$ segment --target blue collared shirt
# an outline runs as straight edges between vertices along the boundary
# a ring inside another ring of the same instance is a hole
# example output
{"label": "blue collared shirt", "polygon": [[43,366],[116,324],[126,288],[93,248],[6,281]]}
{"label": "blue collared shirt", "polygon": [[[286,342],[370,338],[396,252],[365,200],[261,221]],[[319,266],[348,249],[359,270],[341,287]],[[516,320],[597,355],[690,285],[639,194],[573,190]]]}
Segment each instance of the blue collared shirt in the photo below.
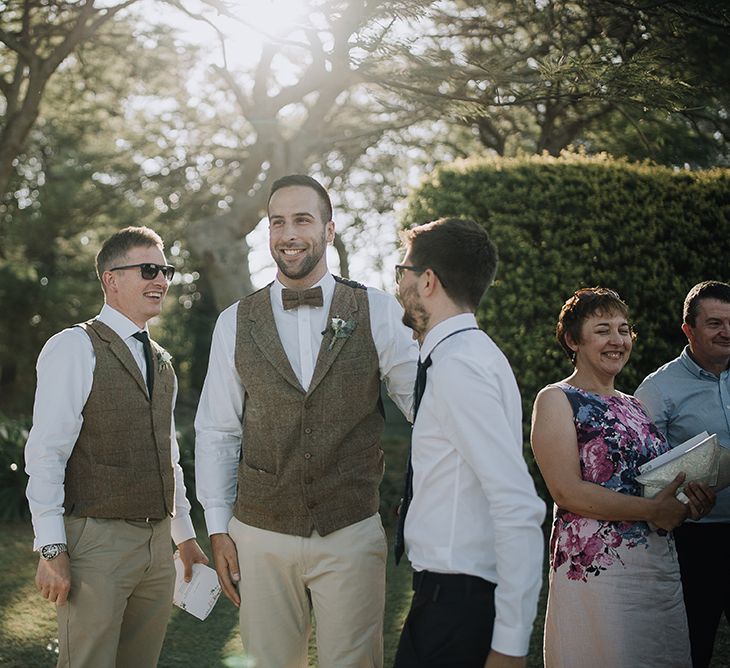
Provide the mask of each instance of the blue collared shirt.
{"label": "blue collared shirt", "polygon": [[[688,345],[679,357],[669,362],[647,377],[636,390],[635,396],[641,400],[658,428],[665,435],[670,446],[674,447],[703,431],[716,434],[722,446],[730,449],[730,370],[725,370],[718,377],[702,368],[691,358]],[[705,522],[730,522],[730,487],[717,494],[717,502],[713,511],[700,521]]]}

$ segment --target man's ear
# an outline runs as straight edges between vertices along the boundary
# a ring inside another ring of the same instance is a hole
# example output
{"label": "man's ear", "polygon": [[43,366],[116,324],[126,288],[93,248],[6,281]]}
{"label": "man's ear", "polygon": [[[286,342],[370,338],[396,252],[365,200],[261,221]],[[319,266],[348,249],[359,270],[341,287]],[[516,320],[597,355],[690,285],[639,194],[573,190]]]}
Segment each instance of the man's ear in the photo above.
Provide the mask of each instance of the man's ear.
{"label": "man's ear", "polygon": [[687,338],[690,343],[692,342],[694,338],[694,333],[693,335],[692,327],[686,322],[681,325],[681,328],[683,332]]}
{"label": "man's ear", "polygon": [[116,288],[116,277],[114,272],[108,271],[103,271],[101,278],[102,288],[105,293],[112,291]]}
{"label": "man's ear", "polygon": [[431,296],[434,292],[439,281],[438,277],[432,269],[426,268],[419,277],[419,286],[421,290],[421,294],[424,296]]}
{"label": "man's ear", "polygon": [[331,244],[334,242],[335,234],[335,224],[334,220],[331,220],[326,223],[326,236],[325,236],[327,244]]}

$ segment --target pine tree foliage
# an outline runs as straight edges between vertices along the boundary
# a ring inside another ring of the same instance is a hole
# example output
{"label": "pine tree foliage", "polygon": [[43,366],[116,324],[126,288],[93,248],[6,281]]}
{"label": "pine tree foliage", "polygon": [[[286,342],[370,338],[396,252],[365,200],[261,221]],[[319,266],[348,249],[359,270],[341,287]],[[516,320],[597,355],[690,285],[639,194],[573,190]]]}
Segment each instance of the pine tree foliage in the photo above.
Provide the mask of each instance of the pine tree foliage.
{"label": "pine tree foliage", "polygon": [[412,102],[429,103],[476,129],[484,145],[500,155],[513,155],[519,150],[556,155],[569,144],[581,144],[594,153],[602,150],[677,164],[713,165],[728,161],[730,130],[727,114],[730,101],[730,10],[725,3],[580,0],[451,0],[435,4],[419,35],[393,55],[398,66],[391,71],[389,88]]}

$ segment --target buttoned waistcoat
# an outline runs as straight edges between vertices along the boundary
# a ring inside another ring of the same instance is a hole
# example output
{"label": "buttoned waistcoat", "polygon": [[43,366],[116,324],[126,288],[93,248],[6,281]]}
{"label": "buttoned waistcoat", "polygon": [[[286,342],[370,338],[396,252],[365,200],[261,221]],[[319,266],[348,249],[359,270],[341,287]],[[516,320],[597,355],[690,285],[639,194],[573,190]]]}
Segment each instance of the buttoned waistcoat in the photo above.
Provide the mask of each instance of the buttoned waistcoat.
{"label": "buttoned waistcoat", "polygon": [[[378,355],[372,338],[367,290],[359,284],[337,278],[325,332],[309,387],[306,392],[300,384],[288,360],[277,331],[267,287],[241,300],[238,304],[235,363],[245,390],[242,455],[239,466],[234,516],[252,526],[291,535],[308,536],[315,530],[322,536],[376,514],[379,507],[379,486],[384,471],[383,454],[380,444],[384,423],[380,398],[380,379]],[[356,323],[348,337],[335,337],[331,324],[333,317]]]}
{"label": "buttoned waistcoat", "polygon": [[160,519],[172,514],[174,506],[174,474],[171,458],[171,437],[172,403],[175,375],[171,365],[158,362],[162,349],[152,341],[154,378],[152,398],[148,397],[145,380],[127,345],[113,330],[97,319],[79,325],[90,337],[96,358],[91,391],[82,412],[83,424],[65,471],[65,514],[88,517],[129,519],[150,518]]}

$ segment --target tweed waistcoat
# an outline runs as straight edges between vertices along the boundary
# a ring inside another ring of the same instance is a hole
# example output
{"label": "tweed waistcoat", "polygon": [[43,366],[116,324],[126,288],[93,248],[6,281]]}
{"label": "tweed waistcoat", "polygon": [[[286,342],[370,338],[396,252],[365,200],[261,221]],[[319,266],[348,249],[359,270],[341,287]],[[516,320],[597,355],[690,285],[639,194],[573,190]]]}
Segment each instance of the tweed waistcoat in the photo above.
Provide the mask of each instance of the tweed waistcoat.
{"label": "tweed waistcoat", "polygon": [[[83,424],[65,471],[65,513],[86,517],[131,519],[148,518],[160,519],[172,514],[174,506],[174,475],[171,458],[171,421],[175,374],[170,364],[153,363],[154,382],[152,400],[147,395],[146,382],[127,345],[112,329],[96,319],[77,325],[85,330],[92,343],[96,359],[91,392],[82,411]],[[163,351],[155,342],[151,342],[154,359]]]}
{"label": "tweed waistcoat", "polygon": [[376,514],[379,507],[379,487],[385,467],[380,443],[384,422],[380,406],[380,379],[378,355],[372,338],[367,292],[364,286],[337,278],[327,324],[335,317],[356,323],[349,337],[335,338],[330,325],[324,335],[309,388],[305,393],[292,369],[277,332],[268,287],[241,300],[238,307],[235,361],[245,392],[242,457],[239,465],[237,495],[234,511],[235,518],[249,525],[290,535],[309,536],[314,529],[322,536]]}

